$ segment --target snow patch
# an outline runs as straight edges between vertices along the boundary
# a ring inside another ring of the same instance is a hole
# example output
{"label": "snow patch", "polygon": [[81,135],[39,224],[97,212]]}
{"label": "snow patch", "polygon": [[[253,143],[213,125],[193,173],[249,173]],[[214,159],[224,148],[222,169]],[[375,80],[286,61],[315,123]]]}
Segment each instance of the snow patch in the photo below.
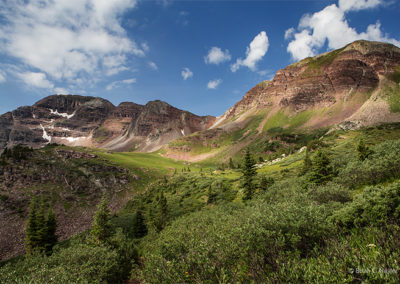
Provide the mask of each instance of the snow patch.
{"label": "snow patch", "polygon": [[36,119],[36,115],[33,113],[32,112],[32,116],[35,120]]}
{"label": "snow patch", "polygon": [[82,139],[86,139],[88,137],[61,137],[59,138],[64,139],[68,141],[69,142],[74,142],[78,141]]}
{"label": "snow patch", "polygon": [[72,118],[75,114],[75,112],[73,112],[73,113],[69,115],[68,113],[59,113],[58,110],[49,109],[50,113],[53,114],[64,117],[68,119]]}
{"label": "snow patch", "polygon": [[42,134],[43,139],[48,140],[46,141],[51,142],[52,137],[49,135],[48,134],[42,124],[40,124],[41,127],[43,131],[43,136]]}
{"label": "snow patch", "polygon": [[184,129],[181,129],[181,132],[184,137],[185,135]]}

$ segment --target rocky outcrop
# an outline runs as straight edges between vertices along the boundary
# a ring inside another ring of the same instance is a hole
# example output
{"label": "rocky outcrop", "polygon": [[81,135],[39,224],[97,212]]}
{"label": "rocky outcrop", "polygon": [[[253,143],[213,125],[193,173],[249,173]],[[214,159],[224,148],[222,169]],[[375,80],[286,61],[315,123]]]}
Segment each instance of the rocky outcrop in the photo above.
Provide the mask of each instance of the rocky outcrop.
{"label": "rocky outcrop", "polygon": [[0,151],[6,147],[12,147],[18,144],[22,144],[36,148],[41,147],[49,143],[56,143],[74,146],[91,146],[108,148],[114,150],[129,150],[134,146],[144,151],[152,150],[160,147],[177,137],[187,135],[197,131],[207,129],[213,122],[215,117],[200,117],[188,112],[177,109],[161,101],[150,102],[145,106],[129,102],[124,102],[117,106],[104,99],[95,97],[72,95],[53,95],[40,100],[32,106],[21,107],[13,111],[0,116]]}
{"label": "rocky outcrop", "polygon": [[293,112],[298,112],[317,107],[328,107],[336,103],[345,101],[351,96],[356,93],[371,91],[378,86],[381,76],[387,76],[394,72],[395,68],[400,65],[400,49],[390,44],[364,41],[357,41],[343,48],[311,58],[307,58],[278,71],[272,81],[264,82],[251,89],[226,115],[228,119],[248,110],[256,108],[264,108],[268,106],[275,106],[288,109]]}

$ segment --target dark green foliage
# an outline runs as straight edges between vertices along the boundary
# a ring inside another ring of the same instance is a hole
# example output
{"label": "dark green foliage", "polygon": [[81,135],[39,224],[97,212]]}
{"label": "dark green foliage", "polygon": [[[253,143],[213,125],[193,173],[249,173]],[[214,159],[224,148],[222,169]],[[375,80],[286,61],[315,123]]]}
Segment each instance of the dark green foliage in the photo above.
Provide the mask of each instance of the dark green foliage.
{"label": "dark green foliage", "polygon": [[333,219],[335,223],[336,223],[347,228],[360,227],[374,225],[383,226],[387,224],[395,224],[400,225],[400,182],[396,182],[388,186],[368,187],[360,194],[355,196],[354,202],[353,202],[346,207],[336,213]]}
{"label": "dark green foliage", "polygon": [[312,167],[312,162],[310,158],[309,153],[308,146],[305,153],[305,159],[304,157],[303,165],[300,172],[300,175],[303,175],[307,173]]}
{"label": "dark green foliage", "polygon": [[363,139],[362,138],[359,142],[358,146],[357,144],[357,149],[358,159],[361,161],[363,161],[369,157],[372,153],[372,152],[366,144],[365,146],[365,143]]}
{"label": "dark green foliage", "polygon": [[39,212],[34,197],[31,202],[29,215],[26,228],[26,237],[25,241],[26,253],[30,254],[34,252],[43,253],[50,255],[52,251],[53,246],[57,243],[56,228],[57,226],[54,211],[53,213],[52,207],[49,208],[48,213],[45,219],[45,204],[42,199],[40,203]]}
{"label": "dark green foliage", "polygon": [[148,231],[144,216],[143,217],[143,213],[141,209],[138,209],[135,215],[132,226],[132,230],[134,238],[141,238],[147,235]]}
{"label": "dark green foliage", "polygon": [[264,152],[268,152],[269,151],[273,152],[277,150],[281,145],[282,144],[278,141],[274,141],[270,142],[267,140],[265,143]]}
{"label": "dark green foliage", "polygon": [[248,148],[247,147],[242,168],[243,174],[243,182],[244,194],[243,199],[245,200],[249,200],[253,197],[254,191],[254,184],[253,180],[257,173],[256,174],[255,166],[254,168],[255,163],[252,157]]}
{"label": "dark green foliage", "polygon": [[112,235],[112,227],[110,221],[110,212],[108,208],[108,203],[107,199],[104,195],[103,197],[94,216],[94,217],[91,229],[91,239],[95,244],[99,245],[108,243],[110,238]]}
{"label": "dark green foliage", "polygon": [[94,247],[83,244],[76,244],[71,247],[54,252],[51,256],[47,257],[37,254],[30,255],[22,261],[15,263],[11,263],[1,268],[0,279],[0,283],[52,283],[56,284],[61,283],[120,283],[122,278],[121,263],[119,263],[119,258],[118,253],[110,248],[102,246],[98,246]]}
{"label": "dark green foliage", "polygon": [[54,246],[57,242],[57,237],[56,233],[57,225],[55,215],[53,210],[51,206],[48,210],[48,212],[46,220],[46,226],[45,243],[44,247],[47,254],[51,254],[52,250]]}
{"label": "dark green foliage", "polygon": [[211,184],[208,188],[207,193],[207,204],[211,204],[216,202],[217,195],[213,190]]}
{"label": "dark green foliage", "polygon": [[333,178],[333,172],[332,168],[330,164],[330,160],[326,153],[325,152],[320,150],[316,153],[314,158],[312,161],[312,166],[310,172],[308,176],[308,183],[320,185],[325,183]]}
{"label": "dark green foliage", "polygon": [[230,157],[229,162],[229,168],[231,169],[235,169],[235,166],[233,162],[232,157]]}
{"label": "dark green foliage", "polygon": [[157,229],[160,231],[165,227],[167,219],[168,210],[167,201],[162,191],[159,197],[158,205],[159,213],[157,225]]}
{"label": "dark green foliage", "polygon": [[37,239],[37,233],[38,229],[37,224],[37,210],[36,201],[33,197],[30,204],[29,216],[28,217],[26,228],[26,232],[25,245],[26,253],[29,254],[31,253],[38,247],[39,243]]}
{"label": "dark green foliage", "polygon": [[269,187],[275,183],[273,182],[275,182],[273,178],[265,176],[266,175],[262,175],[261,178],[259,186],[260,190],[264,191],[268,190]]}
{"label": "dark green foliage", "polygon": [[9,149],[5,148],[2,154],[2,158],[11,158],[15,160],[24,160],[28,158],[29,153],[33,151],[32,148],[18,144],[12,148]]}

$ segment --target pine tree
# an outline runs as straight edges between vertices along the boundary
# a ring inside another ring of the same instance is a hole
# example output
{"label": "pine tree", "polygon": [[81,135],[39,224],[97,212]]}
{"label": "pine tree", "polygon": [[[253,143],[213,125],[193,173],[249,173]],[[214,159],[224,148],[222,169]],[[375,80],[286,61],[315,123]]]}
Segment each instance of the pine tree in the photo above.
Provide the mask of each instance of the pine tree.
{"label": "pine tree", "polygon": [[266,191],[273,183],[274,185],[274,180],[273,178],[269,178],[264,175],[261,178],[260,184],[259,186],[262,191]]}
{"label": "pine tree", "polygon": [[158,207],[159,205],[159,216],[158,225],[157,227],[160,232],[165,226],[168,212],[167,203],[167,201],[163,193],[160,194],[159,202]]}
{"label": "pine tree", "polygon": [[249,149],[247,147],[243,166],[243,175],[244,181],[243,186],[245,190],[244,198],[242,199],[247,200],[251,199],[254,193],[254,186],[253,179],[256,174],[256,170],[254,167],[255,163],[252,157],[251,156]]}
{"label": "pine tree", "polygon": [[103,196],[102,200],[98,206],[98,209],[95,214],[91,229],[91,236],[93,241],[97,244],[104,244],[108,242],[112,234],[112,228],[110,222],[110,212],[108,208],[108,202],[105,196]]}
{"label": "pine tree", "polygon": [[318,151],[315,157],[312,162],[312,167],[310,172],[309,181],[310,183],[321,184],[322,184],[328,181],[332,178],[333,174],[332,168],[330,165],[330,160],[326,153],[322,151]]}
{"label": "pine tree", "polygon": [[357,147],[358,160],[363,161],[369,157],[372,153],[372,152],[366,144],[365,146],[365,143],[363,139],[361,139],[358,144]]}
{"label": "pine tree", "polygon": [[48,255],[50,255],[54,246],[57,242],[57,238],[56,231],[57,228],[56,219],[54,212],[51,206],[50,207],[48,211],[46,221],[46,225],[45,250]]}
{"label": "pine tree", "polygon": [[133,224],[133,234],[135,238],[141,238],[147,235],[148,231],[143,214],[141,209],[138,209],[135,215],[134,221]]}
{"label": "pine tree", "polygon": [[300,175],[304,175],[305,174],[310,170],[312,166],[312,162],[309,156],[309,152],[308,147],[306,148],[305,157],[303,161],[303,165],[302,168],[300,172]]}
{"label": "pine tree", "polygon": [[37,247],[40,252],[43,252],[45,248],[46,238],[46,229],[45,210],[45,205],[43,199],[41,199],[40,203],[39,210],[36,216],[36,231]]}
{"label": "pine tree", "polygon": [[27,221],[26,232],[26,237],[25,242],[26,252],[27,254],[31,254],[36,248],[38,243],[37,238],[37,220],[36,222],[37,214],[36,202],[35,198],[32,198],[30,206],[29,216]]}

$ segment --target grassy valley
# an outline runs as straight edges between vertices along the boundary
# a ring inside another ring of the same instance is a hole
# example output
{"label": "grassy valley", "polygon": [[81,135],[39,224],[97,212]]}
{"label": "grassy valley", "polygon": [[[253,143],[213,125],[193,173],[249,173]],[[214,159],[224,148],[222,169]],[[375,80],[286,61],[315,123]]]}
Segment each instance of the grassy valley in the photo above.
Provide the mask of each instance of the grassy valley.
{"label": "grassy valley", "polygon": [[[256,175],[252,178],[253,192],[250,200],[245,200],[246,190],[243,177],[243,151],[238,152],[231,163],[214,163],[215,159],[198,163],[183,163],[164,158],[160,154],[112,153],[91,149],[79,149],[98,157],[99,162],[123,168],[141,179],[132,180],[129,201],[109,219],[113,233],[106,243],[94,245],[91,241],[91,230],[85,231],[56,245],[51,256],[32,255],[16,258],[2,264],[0,278],[2,283],[59,282],[121,282],[125,279],[153,283],[200,282],[343,282],[398,282],[399,252],[400,160],[400,124],[387,124],[353,131],[344,130],[322,131],[303,135],[278,131],[271,133],[279,143],[271,143],[271,137],[256,141],[248,147],[255,161]],[[138,213],[143,216],[146,232],[145,236],[136,234]],[[55,146],[52,150],[63,150],[64,146]],[[8,199],[3,198],[1,202],[7,205]],[[321,162],[327,170],[321,172]],[[308,157],[311,163],[306,166]]]}

